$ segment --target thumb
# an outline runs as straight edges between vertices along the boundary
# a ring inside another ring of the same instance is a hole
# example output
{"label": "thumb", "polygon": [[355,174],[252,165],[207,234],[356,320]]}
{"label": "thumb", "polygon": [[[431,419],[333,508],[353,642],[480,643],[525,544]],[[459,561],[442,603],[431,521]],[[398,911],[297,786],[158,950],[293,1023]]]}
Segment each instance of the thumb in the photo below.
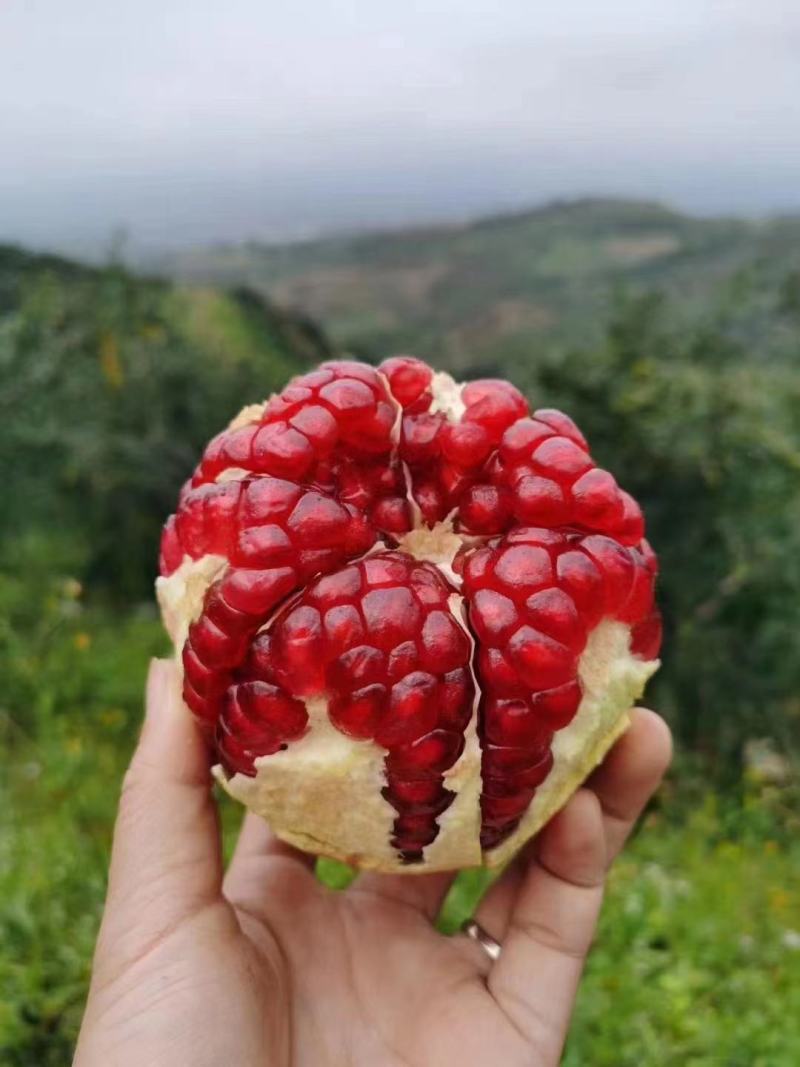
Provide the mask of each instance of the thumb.
{"label": "thumb", "polygon": [[221,894],[222,862],[217,810],[212,797],[207,746],[181,699],[178,674],[172,661],[152,660],[147,680],[145,718],[140,739],[124,780],[113,842],[107,902],[99,948],[111,938],[119,950],[119,939],[155,938]]}

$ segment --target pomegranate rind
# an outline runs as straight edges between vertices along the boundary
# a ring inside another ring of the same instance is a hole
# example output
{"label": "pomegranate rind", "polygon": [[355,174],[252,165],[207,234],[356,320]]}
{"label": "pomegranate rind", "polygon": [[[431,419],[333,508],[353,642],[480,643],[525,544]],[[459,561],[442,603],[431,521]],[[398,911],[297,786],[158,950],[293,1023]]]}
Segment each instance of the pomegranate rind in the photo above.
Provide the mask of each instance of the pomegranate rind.
{"label": "pomegranate rind", "polygon": [[468,728],[464,753],[445,777],[445,786],[456,793],[456,798],[441,818],[438,838],[425,849],[424,863],[404,865],[389,844],[395,811],[380,795],[384,782],[383,751],[371,742],[355,743],[330,725],[324,700],[308,701],[312,729],[284,752],[258,759],[255,778],[239,774],[228,778],[220,766],[213,769],[218,782],[233,797],[264,818],[279,838],[305,851],[335,859],[358,868],[388,873],[421,874],[482,866],[502,867],[562,808],[629,725],[629,711],[660,663],[640,660],[629,652],[629,628],[623,623],[604,621],[592,632],[578,667],[585,694],[573,722],[554,735],[552,768],[515,832],[499,846],[482,853],[480,846],[480,752],[474,720]]}

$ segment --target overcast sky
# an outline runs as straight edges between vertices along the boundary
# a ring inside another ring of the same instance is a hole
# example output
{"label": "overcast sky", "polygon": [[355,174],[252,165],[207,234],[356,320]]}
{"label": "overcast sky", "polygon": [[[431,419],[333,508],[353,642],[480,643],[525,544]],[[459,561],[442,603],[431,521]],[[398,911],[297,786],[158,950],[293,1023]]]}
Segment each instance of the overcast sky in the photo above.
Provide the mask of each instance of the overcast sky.
{"label": "overcast sky", "polygon": [[800,208],[800,0],[382,0],[0,0],[0,236],[42,246],[81,247],[106,242],[113,227],[125,224],[140,247],[312,233],[323,230],[461,217],[573,195],[612,194],[657,197],[694,211],[759,213]]}

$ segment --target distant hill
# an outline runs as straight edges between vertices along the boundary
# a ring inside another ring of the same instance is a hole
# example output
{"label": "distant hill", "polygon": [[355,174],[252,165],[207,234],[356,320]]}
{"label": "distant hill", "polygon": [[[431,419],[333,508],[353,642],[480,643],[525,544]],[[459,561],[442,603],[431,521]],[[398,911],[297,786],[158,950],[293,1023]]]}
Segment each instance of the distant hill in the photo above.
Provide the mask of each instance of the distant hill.
{"label": "distant hill", "polygon": [[298,307],[322,323],[335,342],[366,354],[408,349],[458,368],[476,367],[534,343],[594,343],[602,333],[615,293],[656,289],[674,297],[682,315],[700,317],[714,302],[736,300],[744,278],[749,292],[771,292],[800,268],[800,216],[756,222],[730,218],[693,218],[653,203],[618,200],[584,200],[552,204],[541,209],[464,224],[332,238],[278,246],[250,244],[193,250],[161,261],[157,267],[187,282],[245,284],[287,306]]}

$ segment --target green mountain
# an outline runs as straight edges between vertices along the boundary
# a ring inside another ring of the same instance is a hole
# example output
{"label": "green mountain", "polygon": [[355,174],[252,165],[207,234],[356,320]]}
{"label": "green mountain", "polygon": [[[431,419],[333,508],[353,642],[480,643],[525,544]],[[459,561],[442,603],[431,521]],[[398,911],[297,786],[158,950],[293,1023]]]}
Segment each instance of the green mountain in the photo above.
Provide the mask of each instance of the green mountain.
{"label": "green mountain", "polygon": [[67,553],[72,573],[101,578],[119,591],[150,590],[160,524],[173,506],[178,487],[191,470],[203,445],[242,405],[281,387],[294,372],[331,354],[321,331],[301,316],[281,312],[268,301],[244,289],[228,292],[200,287],[184,288],[156,279],[136,278],[116,265],[97,270],[52,256],[32,255],[17,248],[0,246],[0,457],[7,499],[17,502],[0,514],[0,536],[9,543],[34,530],[60,540],[60,548],[49,545],[50,554]]}
{"label": "green mountain", "polygon": [[[697,322],[713,307],[727,303],[740,309],[743,334],[757,334],[783,285],[800,292],[800,216],[757,222],[728,218],[694,218],[651,203],[610,200],[584,200],[465,224],[324,239],[277,246],[252,243],[195,250],[162,260],[157,267],[183,280],[198,283],[245,284],[319,320],[336,342],[355,351],[377,354],[406,349],[457,369],[477,368],[551,344],[587,344],[599,340],[618,294],[657,290],[674,298],[679,315]],[[747,308],[740,308],[743,287],[748,291]]]}

